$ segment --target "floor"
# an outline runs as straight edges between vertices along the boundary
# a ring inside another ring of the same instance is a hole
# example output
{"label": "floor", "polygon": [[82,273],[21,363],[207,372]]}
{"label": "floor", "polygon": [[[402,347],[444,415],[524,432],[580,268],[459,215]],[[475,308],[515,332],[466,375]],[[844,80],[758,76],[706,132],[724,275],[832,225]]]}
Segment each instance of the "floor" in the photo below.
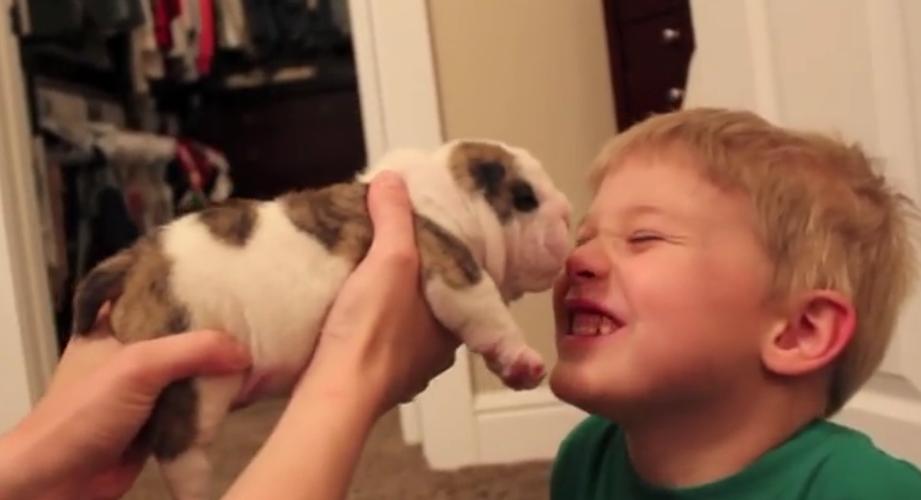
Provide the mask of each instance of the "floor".
{"label": "floor", "polygon": [[[473,467],[451,472],[432,471],[428,469],[419,447],[403,445],[396,412],[381,419],[371,436],[355,475],[348,498],[352,500],[390,499],[409,500],[467,500],[541,500],[547,498],[549,467],[548,462],[536,462],[506,466]],[[283,401],[271,401],[258,404],[233,414],[227,421],[212,454],[215,462],[217,493],[224,491],[246,464],[270,431],[283,408]],[[157,500],[169,498],[155,465],[150,463],[126,498],[132,500]]]}

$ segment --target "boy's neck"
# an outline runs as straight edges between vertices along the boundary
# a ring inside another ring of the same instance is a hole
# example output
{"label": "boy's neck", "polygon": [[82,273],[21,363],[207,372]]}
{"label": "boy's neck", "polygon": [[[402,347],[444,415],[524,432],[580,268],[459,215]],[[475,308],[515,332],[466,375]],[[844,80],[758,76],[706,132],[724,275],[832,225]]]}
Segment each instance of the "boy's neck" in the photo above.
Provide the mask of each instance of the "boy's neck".
{"label": "boy's neck", "polygon": [[806,400],[782,393],[775,393],[761,398],[748,397],[727,405],[727,397],[716,405],[700,405],[690,411],[660,412],[654,417],[623,425],[630,459],[635,470],[645,482],[661,487],[672,488],[698,486],[726,478],[741,471],[768,451],[785,441],[806,424],[822,415],[822,402]]}

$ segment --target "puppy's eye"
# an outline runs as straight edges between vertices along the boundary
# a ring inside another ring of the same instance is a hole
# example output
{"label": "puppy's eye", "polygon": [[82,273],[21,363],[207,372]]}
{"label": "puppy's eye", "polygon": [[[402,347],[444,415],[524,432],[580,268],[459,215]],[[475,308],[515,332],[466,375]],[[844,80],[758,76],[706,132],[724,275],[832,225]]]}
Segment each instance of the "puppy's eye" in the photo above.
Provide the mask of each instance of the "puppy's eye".
{"label": "puppy's eye", "polygon": [[518,210],[524,212],[529,212],[534,210],[538,207],[539,203],[531,186],[523,181],[516,181],[511,184],[509,188],[512,196],[513,206]]}

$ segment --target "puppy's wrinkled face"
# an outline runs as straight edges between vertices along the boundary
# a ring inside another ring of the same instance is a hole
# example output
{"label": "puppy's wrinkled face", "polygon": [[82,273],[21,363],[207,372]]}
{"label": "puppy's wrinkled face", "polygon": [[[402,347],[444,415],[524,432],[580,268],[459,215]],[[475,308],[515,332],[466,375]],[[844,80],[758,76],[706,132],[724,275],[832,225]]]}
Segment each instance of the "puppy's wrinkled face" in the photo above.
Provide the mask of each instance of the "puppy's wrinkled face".
{"label": "puppy's wrinkled face", "polygon": [[569,229],[571,207],[565,196],[556,187],[538,160],[523,149],[509,147],[499,143],[480,141],[463,141],[451,145],[450,167],[455,178],[464,189],[482,196],[501,224],[506,251],[505,274],[500,285],[507,298],[515,298],[525,292],[543,291],[550,286],[562,267],[571,248]]}

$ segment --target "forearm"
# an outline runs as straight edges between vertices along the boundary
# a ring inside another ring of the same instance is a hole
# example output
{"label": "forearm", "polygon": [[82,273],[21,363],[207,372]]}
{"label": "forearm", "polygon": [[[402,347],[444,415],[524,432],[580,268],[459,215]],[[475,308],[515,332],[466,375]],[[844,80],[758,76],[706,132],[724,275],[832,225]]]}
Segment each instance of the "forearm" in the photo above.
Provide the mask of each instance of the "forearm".
{"label": "forearm", "polygon": [[226,499],[277,498],[332,500],[345,498],[349,483],[365,442],[377,416],[375,401],[367,397],[359,384],[343,384],[334,389],[318,386],[308,377],[292,396],[287,408],[267,441],[227,494]]}
{"label": "forearm", "polygon": [[14,465],[22,462],[23,444],[14,430],[0,436],[0,500],[22,498],[24,494],[28,494],[30,481],[22,473],[30,474]]}
{"label": "forearm", "polygon": [[0,437],[0,500],[28,498],[44,499],[67,498],[65,480],[55,471],[54,453],[45,454],[30,431],[22,425]]}

